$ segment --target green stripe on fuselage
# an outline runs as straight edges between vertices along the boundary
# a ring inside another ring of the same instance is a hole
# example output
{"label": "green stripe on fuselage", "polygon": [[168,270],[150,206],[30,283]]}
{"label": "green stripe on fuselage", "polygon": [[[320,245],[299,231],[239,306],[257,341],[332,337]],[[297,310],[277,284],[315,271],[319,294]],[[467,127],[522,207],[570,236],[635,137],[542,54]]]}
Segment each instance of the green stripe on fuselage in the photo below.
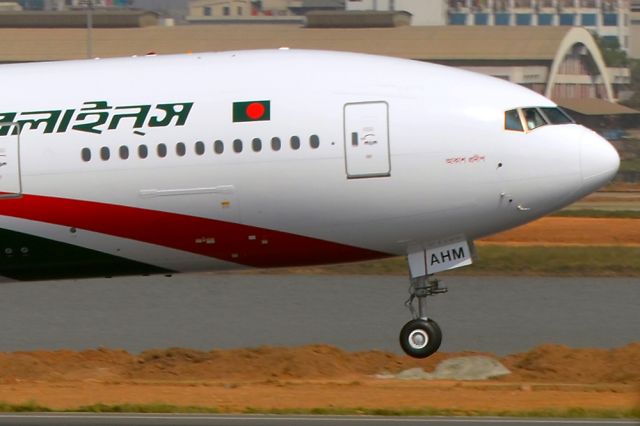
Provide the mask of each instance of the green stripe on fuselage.
{"label": "green stripe on fuselage", "polygon": [[0,275],[17,280],[36,280],[99,277],[105,277],[123,275],[139,275],[168,273],[172,271],[94,250],[23,233],[0,229]]}

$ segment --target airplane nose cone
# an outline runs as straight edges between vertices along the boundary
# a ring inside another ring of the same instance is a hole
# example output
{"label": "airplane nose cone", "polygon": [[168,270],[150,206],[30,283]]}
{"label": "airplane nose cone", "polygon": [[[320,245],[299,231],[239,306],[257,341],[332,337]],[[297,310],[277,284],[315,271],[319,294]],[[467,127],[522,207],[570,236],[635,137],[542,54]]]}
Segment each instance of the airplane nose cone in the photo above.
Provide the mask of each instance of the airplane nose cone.
{"label": "airplane nose cone", "polygon": [[620,159],[618,154],[614,147],[607,141],[594,132],[590,132],[583,139],[581,146],[581,166],[584,190],[590,192],[594,191],[607,183],[614,177],[618,170],[620,163]]}

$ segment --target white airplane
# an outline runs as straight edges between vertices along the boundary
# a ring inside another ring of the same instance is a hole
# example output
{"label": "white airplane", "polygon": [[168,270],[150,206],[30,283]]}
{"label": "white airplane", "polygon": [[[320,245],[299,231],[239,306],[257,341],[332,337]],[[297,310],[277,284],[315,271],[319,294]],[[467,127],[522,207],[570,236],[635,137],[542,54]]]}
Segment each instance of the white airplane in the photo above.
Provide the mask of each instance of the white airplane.
{"label": "white airplane", "polygon": [[523,224],[576,201],[610,181],[619,167],[619,157],[612,146],[594,132],[574,123],[556,104],[533,91],[498,79],[433,64],[360,54],[282,49],[8,65],[0,68],[4,88],[0,108],[0,275],[15,280],[31,280],[204,271],[251,267],[280,267],[357,261],[402,255],[407,256],[412,290],[408,303],[414,318],[401,329],[400,344],[408,355],[423,358],[438,350],[442,335],[438,325],[426,315],[426,297],[444,291],[433,274],[473,263],[473,240]]}

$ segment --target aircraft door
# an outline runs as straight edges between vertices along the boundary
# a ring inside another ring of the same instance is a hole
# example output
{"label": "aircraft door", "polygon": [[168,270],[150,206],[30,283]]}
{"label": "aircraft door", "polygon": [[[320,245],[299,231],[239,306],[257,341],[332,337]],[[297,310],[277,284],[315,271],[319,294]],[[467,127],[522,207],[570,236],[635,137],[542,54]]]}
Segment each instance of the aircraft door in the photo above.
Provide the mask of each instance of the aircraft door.
{"label": "aircraft door", "polygon": [[360,178],[389,176],[391,171],[388,122],[388,104],[382,101],[372,102],[350,103],[344,105],[344,135],[345,157],[347,178]]}
{"label": "aircraft door", "polygon": [[20,132],[13,134],[18,125],[17,123],[0,123],[0,129],[10,129],[7,135],[0,135],[0,199],[5,198],[12,198],[21,196],[20,153]]}

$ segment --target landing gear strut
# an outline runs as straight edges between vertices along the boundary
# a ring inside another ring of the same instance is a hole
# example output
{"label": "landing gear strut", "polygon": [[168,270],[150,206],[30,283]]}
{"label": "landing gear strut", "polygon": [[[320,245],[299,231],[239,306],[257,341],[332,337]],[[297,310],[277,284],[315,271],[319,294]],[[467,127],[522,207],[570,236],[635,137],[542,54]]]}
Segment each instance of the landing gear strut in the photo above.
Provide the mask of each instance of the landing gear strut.
{"label": "landing gear strut", "polygon": [[[425,358],[436,352],[440,346],[442,339],[442,333],[437,323],[426,316],[426,298],[432,295],[446,293],[448,289],[440,287],[438,279],[424,276],[415,278],[412,278],[409,290],[410,296],[405,304],[409,309],[414,319],[405,324],[400,333],[400,344],[403,350],[410,356],[416,358]],[[417,310],[413,304],[417,298]]]}

